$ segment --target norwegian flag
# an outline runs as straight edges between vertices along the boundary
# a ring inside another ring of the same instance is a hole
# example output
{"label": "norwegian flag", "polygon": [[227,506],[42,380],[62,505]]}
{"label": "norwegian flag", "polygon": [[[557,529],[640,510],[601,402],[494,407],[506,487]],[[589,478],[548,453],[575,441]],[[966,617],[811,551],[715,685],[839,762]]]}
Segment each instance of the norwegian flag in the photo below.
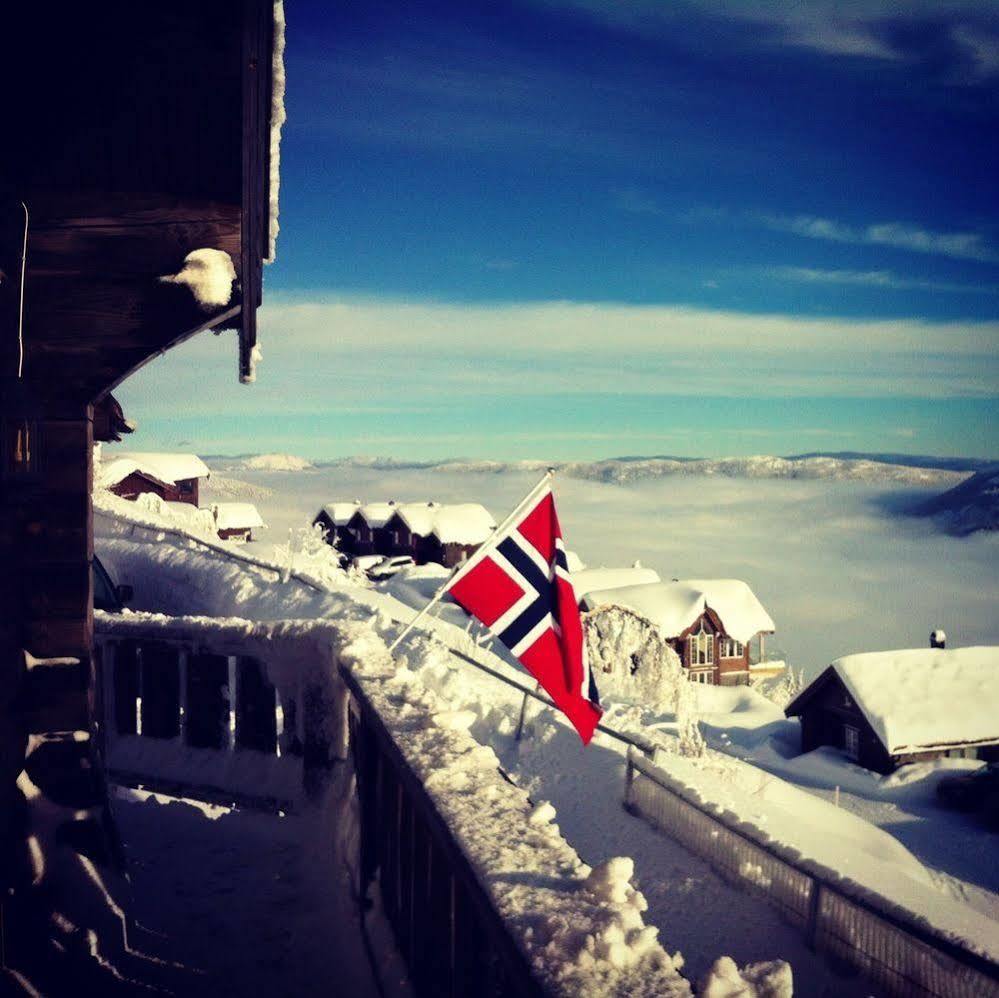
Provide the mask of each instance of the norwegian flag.
{"label": "norwegian flag", "polygon": [[444,589],[468,612],[484,623],[541,684],[587,745],[602,714],[597,690],[587,664],[582,628],[577,602],[567,567],[566,556],[548,476],[500,529],[459,571]]}

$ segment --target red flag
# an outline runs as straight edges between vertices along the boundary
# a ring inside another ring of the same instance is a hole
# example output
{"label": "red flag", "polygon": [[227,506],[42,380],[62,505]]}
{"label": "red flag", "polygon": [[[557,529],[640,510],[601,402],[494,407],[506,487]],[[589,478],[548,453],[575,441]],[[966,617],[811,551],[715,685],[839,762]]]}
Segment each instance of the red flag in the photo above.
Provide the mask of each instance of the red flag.
{"label": "red flag", "polygon": [[602,713],[596,686],[587,666],[582,627],[550,486],[546,480],[507,524],[477,552],[445,588],[464,609],[484,623],[539,682],[577,730],[585,745],[589,742]]}

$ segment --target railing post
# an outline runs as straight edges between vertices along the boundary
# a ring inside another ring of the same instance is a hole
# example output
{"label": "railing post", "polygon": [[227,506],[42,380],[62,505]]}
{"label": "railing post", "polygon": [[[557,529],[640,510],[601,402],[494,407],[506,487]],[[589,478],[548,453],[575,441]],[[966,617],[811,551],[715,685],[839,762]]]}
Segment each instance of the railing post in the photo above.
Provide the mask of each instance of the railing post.
{"label": "railing post", "polygon": [[821,907],[821,896],[822,886],[818,880],[812,879],[811,884],[808,912],[806,927],[806,943],[811,950],[816,950],[818,938],[818,924]]}

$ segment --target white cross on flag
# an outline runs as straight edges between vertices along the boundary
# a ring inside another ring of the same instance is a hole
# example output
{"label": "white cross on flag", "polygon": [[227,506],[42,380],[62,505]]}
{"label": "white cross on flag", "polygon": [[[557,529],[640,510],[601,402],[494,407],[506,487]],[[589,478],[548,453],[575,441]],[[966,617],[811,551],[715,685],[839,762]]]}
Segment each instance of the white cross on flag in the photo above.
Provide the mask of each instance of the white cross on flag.
{"label": "white cross on flag", "polygon": [[550,485],[550,475],[546,477],[507,522],[469,560],[443,588],[467,611],[485,624],[538,681],[577,730],[585,745],[589,742],[602,713],[595,684],[587,665],[582,627]]}

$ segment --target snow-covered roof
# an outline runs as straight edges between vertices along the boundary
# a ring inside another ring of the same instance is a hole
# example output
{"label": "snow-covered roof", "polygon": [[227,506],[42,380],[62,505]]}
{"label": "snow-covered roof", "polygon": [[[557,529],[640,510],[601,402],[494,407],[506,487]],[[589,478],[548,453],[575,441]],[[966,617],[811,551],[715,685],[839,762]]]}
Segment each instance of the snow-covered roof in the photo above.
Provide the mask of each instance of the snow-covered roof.
{"label": "snow-covered roof", "polygon": [[397,505],[393,502],[378,502],[364,504],[357,510],[370,528],[376,529],[384,526],[396,511]]}
{"label": "snow-covered roof", "polygon": [[336,527],[345,525],[354,514],[361,506],[360,502],[355,500],[350,502],[336,502],[325,505],[321,512],[325,513]]}
{"label": "snow-covered roof", "polygon": [[444,505],[437,508],[433,529],[433,533],[441,543],[480,544],[485,541],[496,527],[496,523],[491,514],[480,504],[472,503]]}
{"label": "snow-covered roof", "polygon": [[215,518],[216,525],[219,530],[260,528],[266,526],[254,504],[239,502],[223,502],[213,504],[212,508]]}
{"label": "snow-covered roof", "polygon": [[333,503],[323,508],[336,524],[341,522],[337,517],[344,516],[343,523],[358,512],[371,529],[383,527],[397,513],[413,533],[423,537],[436,536],[441,543],[479,544],[486,540],[496,526],[494,518],[482,505],[474,503],[451,504],[429,503],[403,503],[384,502],[359,505],[351,503]]}
{"label": "snow-covered roof", "polygon": [[829,667],[837,674],[889,753],[935,749],[957,745],[999,742],[999,647],[980,646],[954,649],[929,648],[855,654],[838,659]]}
{"label": "snow-covered roof", "polygon": [[112,459],[103,462],[99,470],[100,484],[106,488],[117,484],[135,472],[140,472],[162,483],[173,484],[183,480],[203,478],[208,478],[210,474],[209,469],[199,457],[193,454],[176,453],[129,452],[116,454]]}
{"label": "snow-covered roof", "polygon": [[583,600],[587,609],[610,605],[624,606],[647,618],[668,638],[676,637],[689,627],[709,608],[718,615],[727,634],[738,641],[747,642],[759,632],[774,632],[775,624],[748,585],[740,580],[717,579],[713,580],[681,580],[668,583],[656,582],[590,591]]}
{"label": "snow-covered roof", "polygon": [[627,567],[625,568],[595,568],[575,571],[571,573],[572,581],[577,599],[581,599],[589,593],[599,591],[660,582],[661,578],[655,570],[641,567]]}
{"label": "snow-covered roof", "polygon": [[433,528],[439,506],[431,501],[426,503],[403,503],[398,505],[396,511],[400,517],[412,533],[424,537],[429,536]]}

